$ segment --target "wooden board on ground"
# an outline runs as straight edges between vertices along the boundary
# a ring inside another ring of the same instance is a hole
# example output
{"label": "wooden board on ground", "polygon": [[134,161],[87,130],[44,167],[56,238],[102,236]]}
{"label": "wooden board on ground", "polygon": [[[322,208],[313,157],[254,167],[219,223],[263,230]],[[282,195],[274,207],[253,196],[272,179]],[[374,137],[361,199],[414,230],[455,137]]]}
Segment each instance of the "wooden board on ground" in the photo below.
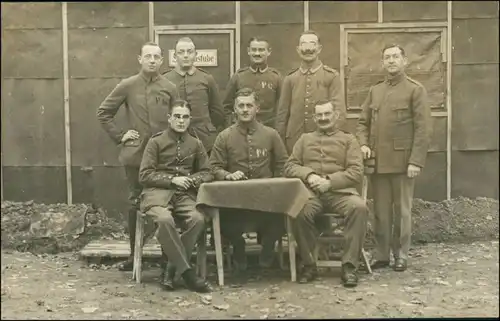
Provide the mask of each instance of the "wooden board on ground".
{"label": "wooden board on ground", "polygon": [[[96,241],[88,243],[80,252],[80,256],[83,258],[99,257],[120,258],[127,258],[130,254],[129,241],[103,240],[100,241]],[[143,246],[143,258],[161,258],[161,247],[154,239]],[[249,255],[255,255],[260,253],[261,246],[257,244],[247,240],[246,253]],[[215,251],[209,248],[207,251],[207,256],[215,256]],[[284,252],[288,252],[288,247],[286,246],[286,242],[283,242]],[[196,249],[193,254],[196,255]]]}

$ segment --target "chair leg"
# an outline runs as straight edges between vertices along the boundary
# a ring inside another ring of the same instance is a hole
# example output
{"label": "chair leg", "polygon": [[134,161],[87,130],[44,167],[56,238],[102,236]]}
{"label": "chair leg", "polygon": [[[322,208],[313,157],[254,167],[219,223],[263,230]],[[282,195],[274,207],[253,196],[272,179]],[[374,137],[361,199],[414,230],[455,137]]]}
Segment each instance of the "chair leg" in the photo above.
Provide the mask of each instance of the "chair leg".
{"label": "chair leg", "polygon": [[372,270],[370,266],[370,264],[368,260],[367,255],[364,249],[363,248],[361,249],[362,255],[362,256],[364,263],[367,268],[368,273],[371,274],[372,274]]}
{"label": "chair leg", "polygon": [[313,257],[315,262],[317,262],[319,258],[319,256],[320,244],[316,244],[316,245],[313,251]]}
{"label": "chair leg", "polygon": [[207,244],[206,246],[207,240],[207,234],[206,230],[204,231],[203,231],[201,236],[198,242],[197,249],[197,272],[200,277],[204,279],[206,278],[207,272],[207,248],[206,250]]}
{"label": "chair leg", "polygon": [[278,255],[279,265],[281,270],[285,270],[284,257],[283,240],[283,238],[280,238],[278,241]]}
{"label": "chair leg", "polygon": [[133,277],[138,284],[141,283],[142,265],[143,234],[144,226],[143,214],[137,211],[136,228],[135,243],[134,254]]}
{"label": "chair leg", "polygon": [[227,248],[226,246],[226,251],[225,255],[226,259],[227,270],[230,271],[232,270],[232,245],[228,244]]}
{"label": "chair leg", "polygon": [[286,217],[286,223],[288,238],[289,254],[290,264],[291,280],[292,282],[296,282],[297,278],[296,266],[295,245],[295,239],[293,234],[292,219],[291,217],[287,216]]}

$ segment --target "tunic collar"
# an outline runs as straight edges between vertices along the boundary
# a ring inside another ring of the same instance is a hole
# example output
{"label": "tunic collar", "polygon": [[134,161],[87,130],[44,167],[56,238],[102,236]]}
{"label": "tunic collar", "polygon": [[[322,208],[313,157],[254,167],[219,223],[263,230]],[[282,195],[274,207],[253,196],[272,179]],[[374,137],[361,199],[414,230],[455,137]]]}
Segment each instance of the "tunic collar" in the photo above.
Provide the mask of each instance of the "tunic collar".
{"label": "tunic collar", "polygon": [[250,66],[249,69],[254,73],[263,73],[267,71],[268,69],[268,65],[260,66],[254,65],[256,66]]}
{"label": "tunic collar", "polygon": [[160,73],[148,74],[141,70],[139,74],[147,83],[152,82],[153,82],[157,81],[160,76]]}
{"label": "tunic collar", "polygon": [[167,131],[168,136],[176,141],[179,141],[184,142],[186,137],[188,134],[188,132],[187,131],[183,133],[179,133],[170,128],[168,128]]}
{"label": "tunic collar", "polygon": [[394,86],[401,82],[406,76],[404,72],[402,72],[395,75],[387,75],[386,77],[386,81],[389,85]]}
{"label": "tunic collar", "polygon": [[174,69],[178,74],[184,77],[186,74],[186,73],[190,76],[192,76],[195,72],[197,70],[195,66],[191,66],[191,68],[187,71],[182,70],[180,67],[176,66]]}
{"label": "tunic collar", "polygon": [[336,128],[334,128],[326,132],[324,131],[322,131],[318,129],[317,132],[319,135],[326,136],[332,136],[338,132],[340,130]]}
{"label": "tunic collar", "polygon": [[307,74],[308,72],[312,74],[316,73],[323,65],[321,61],[318,60],[314,66],[308,70],[304,65],[303,63],[300,67],[300,70],[302,74]]}
{"label": "tunic collar", "polygon": [[236,126],[241,133],[245,135],[249,134],[253,134],[256,130],[258,125],[258,121],[256,120],[255,120],[248,124],[246,124],[244,125],[238,122]]}

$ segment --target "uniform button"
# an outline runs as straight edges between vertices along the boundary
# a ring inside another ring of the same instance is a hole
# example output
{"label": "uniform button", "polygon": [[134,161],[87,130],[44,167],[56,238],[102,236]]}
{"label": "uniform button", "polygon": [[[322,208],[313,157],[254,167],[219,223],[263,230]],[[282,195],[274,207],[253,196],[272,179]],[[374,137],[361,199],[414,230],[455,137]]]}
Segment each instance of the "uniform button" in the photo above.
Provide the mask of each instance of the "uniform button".
{"label": "uniform button", "polygon": [[308,115],[308,112],[305,112],[305,115]]}

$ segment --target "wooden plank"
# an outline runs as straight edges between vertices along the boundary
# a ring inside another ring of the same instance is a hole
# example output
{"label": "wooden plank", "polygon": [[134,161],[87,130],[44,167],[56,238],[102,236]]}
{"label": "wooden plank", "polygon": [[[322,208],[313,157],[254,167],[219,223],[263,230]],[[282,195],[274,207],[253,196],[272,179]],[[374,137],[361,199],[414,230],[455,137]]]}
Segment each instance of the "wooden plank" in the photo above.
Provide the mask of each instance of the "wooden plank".
{"label": "wooden plank", "polygon": [[69,73],[68,50],[68,23],[67,2],[62,2],[62,32],[63,54],[63,65],[64,111],[65,152],[66,178],[67,200],[67,205],[72,205],[73,203],[72,181],[71,160],[70,118],[69,93]]}
{"label": "wooden plank", "polygon": [[448,115],[447,120],[446,149],[446,196],[447,200],[451,200],[451,189],[452,183],[451,170],[452,156],[451,158],[452,150],[452,106],[451,79],[452,57],[452,9],[452,1],[447,1],[447,46],[446,53],[447,51],[446,76],[446,106]]}
{"label": "wooden plank", "polygon": [[342,264],[342,262],[340,261],[324,261],[318,260],[316,264],[318,268],[326,267],[330,268],[332,267],[341,268]]}
{"label": "wooden plank", "polygon": [[[129,241],[122,241],[104,240],[102,241],[97,241],[87,244],[80,252],[80,257],[101,257],[124,258],[130,256]],[[143,257],[150,258],[157,258],[161,257],[161,248],[159,243],[149,243],[144,245],[143,250]],[[247,241],[246,250],[247,255],[258,255],[261,249],[260,245]],[[207,250],[207,256],[215,256],[215,250]],[[286,240],[283,244],[286,253],[288,252]],[[196,249],[192,254],[196,256]]]}
{"label": "wooden plank", "polygon": [[305,1],[303,2],[304,20],[304,31],[306,31],[310,30],[310,21],[309,17],[310,17],[309,5],[309,1]]}

